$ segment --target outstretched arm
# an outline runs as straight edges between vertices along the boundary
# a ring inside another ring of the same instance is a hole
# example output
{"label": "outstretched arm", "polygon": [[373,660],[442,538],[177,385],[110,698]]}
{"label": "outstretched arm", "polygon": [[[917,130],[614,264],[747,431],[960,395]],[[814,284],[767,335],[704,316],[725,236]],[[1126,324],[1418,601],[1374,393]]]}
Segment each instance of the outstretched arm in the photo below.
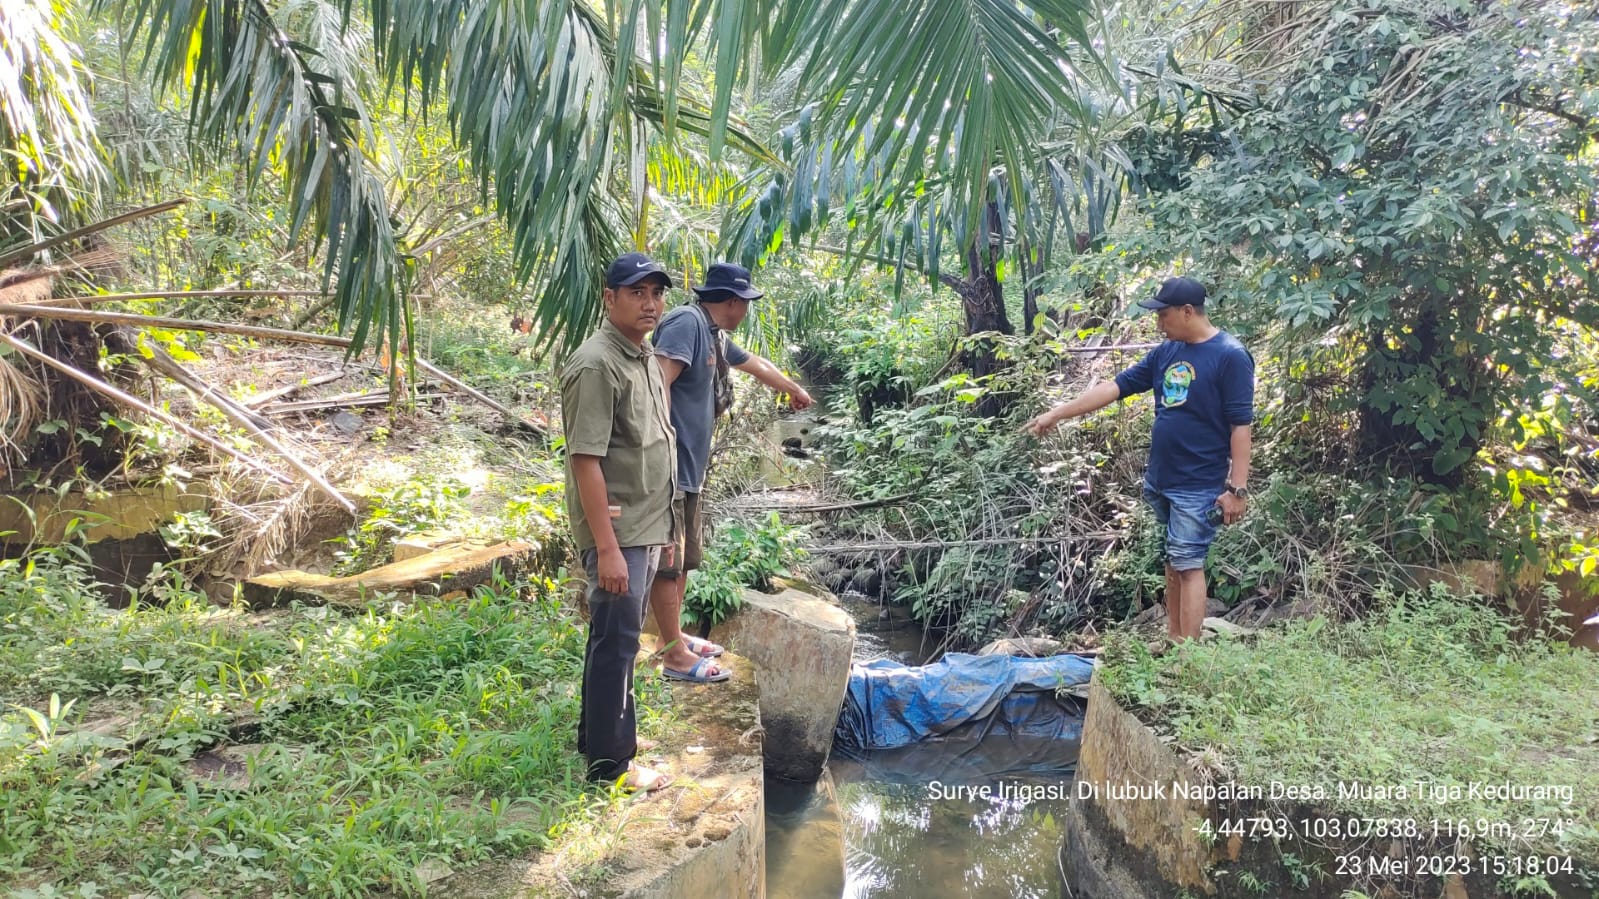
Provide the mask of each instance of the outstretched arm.
{"label": "outstretched arm", "polygon": [[807,391],[785,375],[772,363],[760,356],[752,354],[744,362],[732,366],[747,373],[758,381],[779,394],[785,394],[789,396],[790,407],[797,412],[812,405],[814,401]]}
{"label": "outstretched arm", "polygon": [[1052,408],[1029,421],[1023,426],[1022,431],[1036,437],[1042,437],[1064,420],[1081,416],[1098,410],[1116,401],[1121,395],[1120,389],[1114,381],[1102,381],[1075,398]]}

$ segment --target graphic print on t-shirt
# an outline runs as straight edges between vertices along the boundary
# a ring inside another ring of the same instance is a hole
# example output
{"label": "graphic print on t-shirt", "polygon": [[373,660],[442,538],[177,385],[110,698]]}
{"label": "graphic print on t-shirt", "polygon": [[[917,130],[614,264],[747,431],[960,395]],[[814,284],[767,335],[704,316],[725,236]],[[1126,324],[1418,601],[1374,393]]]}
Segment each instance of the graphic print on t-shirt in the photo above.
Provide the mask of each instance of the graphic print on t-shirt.
{"label": "graphic print on t-shirt", "polygon": [[1189,362],[1181,361],[1167,367],[1162,380],[1162,400],[1165,407],[1170,408],[1183,405],[1188,399],[1190,388],[1195,377],[1195,369]]}

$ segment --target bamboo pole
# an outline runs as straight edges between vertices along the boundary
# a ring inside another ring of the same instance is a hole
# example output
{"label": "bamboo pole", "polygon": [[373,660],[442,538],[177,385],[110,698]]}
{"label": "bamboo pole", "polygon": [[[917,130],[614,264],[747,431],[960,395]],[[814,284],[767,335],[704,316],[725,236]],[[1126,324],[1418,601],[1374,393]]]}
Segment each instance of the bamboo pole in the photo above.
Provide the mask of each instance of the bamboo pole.
{"label": "bamboo pole", "polygon": [[30,259],[35,255],[48,249],[115,226],[171,210],[187,203],[187,198],[179,198],[132,211],[82,227],[31,245],[23,247],[0,256],[0,268],[22,260]]}
{"label": "bamboo pole", "polygon": [[[110,323],[238,335],[289,342],[348,348],[352,342],[347,338],[305,333],[287,329],[94,310],[61,308],[28,304],[0,304],[0,314],[59,320]],[[416,361],[420,368],[477,401],[503,414],[514,423],[538,433],[543,433],[542,429],[501,403],[473,388],[419,356]]]}
{"label": "bamboo pole", "polygon": [[348,338],[312,334],[277,328],[106,311],[93,309],[64,308],[26,304],[0,304],[0,314],[56,320],[119,324],[227,334],[310,344],[348,348],[351,342]]}
{"label": "bamboo pole", "polygon": [[438,378],[446,384],[464,393],[473,399],[503,414],[512,423],[541,434],[544,433],[543,429],[519,415],[503,404],[473,388],[424,359],[418,357],[416,361],[420,368]]}
{"label": "bamboo pole", "polygon": [[105,382],[62,362],[7,334],[0,332],[0,341],[29,357],[37,360],[94,390],[174,427],[185,434],[262,473],[283,484],[293,484],[290,479],[169,414]]}
{"label": "bamboo pole", "polygon": [[[331,301],[335,295],[316,290],[272,289],[217,289],[207,290],[139,291],[126,293],[54,297],[37,301],[39,305],[64,306],[74,303],[93,304],[146,299],[261,298],[265,297],[286,298],[326,297]],[[415,299],[430,299],[432,294],[411,294]]]}
{"label": "bamboo pole", "polygon": [[758,505],[742,507],[749,511],[776,511],[788,513],[821,513],[867,509],[895,504],[914,497],[915,493],[906,493],[877,499],[852,502],[812,505]]}
{"label": "bamboo pole", "polygon": [[[287,414],[384,405],[392,401],[388,391],[384,390],[367,395],[340,398],[336,397],[326,400],[305,400],[273,404],[261,408],[261,415],[276,416]],[[416,400],[429,400],[449,396],[444,393],[427,393],[414,396]]]}
{"label": "bamboo pole", "polygon": [[[258,443],[276,452],[292,467],[353,516],[359,515],[356,506],[318,472],[301,459],[289,448],[269,434],[252,420],[253,416],[241,410],[208,388],[197,397],[222,412],[232,423],[246,431]],[[172,369],[182,369],[166,352],[158,347],[152,347],[153,355],[148,358],[141,356],[140,360],[153,370],[183,382],[171,374]],[[193,375],[183,372],[184,376],[192,379]]]}
{"label": "bamboo pole", "polygon": [[136,350],[136,341],[120,330],[116,334],[118,345],[114,350],[133,356],[138,356],[146,366],[182,386],[198,399],[220,409],[227,407],[230,419],[237,415],[245,417],[258,429],[272,426],[266,419],[241,408],[229,398],[221,394],[211,385],[185,369],[165,351],[157,347],[151,347],[152,355],[146,356]]}

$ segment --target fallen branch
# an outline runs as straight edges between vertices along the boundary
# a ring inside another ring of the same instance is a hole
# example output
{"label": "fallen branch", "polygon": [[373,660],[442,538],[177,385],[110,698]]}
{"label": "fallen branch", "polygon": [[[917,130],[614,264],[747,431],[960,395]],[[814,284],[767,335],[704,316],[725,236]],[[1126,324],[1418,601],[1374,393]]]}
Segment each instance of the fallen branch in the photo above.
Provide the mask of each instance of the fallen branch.
{"label": "fallen branch", "polygon": [[802,506],[793,505],[749,506],[743,507],[749,511],[774,511],[798,513],[818,513],[867,509],[895,504],[914,497],[916,493],[905,493],[898,495],[877,499],[854,502]]}
{"label": "fallen branch", "polygon": [[1156,343],[1138,343],[1136,344],[1123,344],[1096,346],[1070,347],[1062,347],[1061,352],[1072,353],[1092,353],[1118,351],[1142,351],[1151,349],[1161,345]]}
{"label": "fallen branch", "polygon": [[326,295],[321,291],[297,290],[223,289],[205,290],[142,291],[123,293],[58,297],[37,301],[40,305],[67,306],[74,303],[88,305],[125,301],[149,299],[178,299],[283,297],[320,297]]}
{"label": "fallen branch", "polygon": [[134,326],[217,333],[346,348],[350,346],[351,341],[347,338],[313,334],[269,327],[145,315],[90,309],[67,308],[26,304],[0,304],[0,314],[58,320],[119,324]]}
{"label": "fallen branch", "polygon": [[37,360],[100,393],[171,426],[190,437],[284,484],[293,484],[290,479],[169,414],[99,379],[89,375],[48,355],[8,334],[0,333],[0,341],[29,357]]}
{"label": "fallen branch", "polygon": [[[210,290],[143,291],[127,293],[54,297],[34,301],[40,305],[67,306],[71,304],[90,305],[114,302],[148,299],[267,298],[287,298],[328,297],[330,303],[333,295],[316,290],[269,289],[216,289]],[[431,298],[430,294],[412,294],[412,298],[423,299]]]}
{"label": "fallen branch", "polygon": [[1028,537],[971,539],[965,540],[899,541],[853,544],[838,544],[803,547],[810,554],[864,552],[948,548],[953,547],[1040,544],[1038,545],[1061,544],[1122,538],[1126,534],[1119,532],[1089,532],[1061,537]]}
{"label": "fallen branch", "polygon": [[347,375],[349,371],[342,370],[315,376],[281,387],[252,396],[242,404],[249,408],[258,409],[274,401],[303,389],[328,383],[341,379]]}
{"label": "fallen branch", "polygon": [[79,228],[34,244],[0,255],[0,268],[28,259],[41,252],[106,229],[171,210],[187,203],[187,199],[179,198],[132,211]]}
{"label": "fallen branch", "polygon": [[475,400],[501,413],[512,423],[541,435],[545,433],[544,429],[515,412],[508,407],[445,372],[426,360],[419,357],[415,360],[420,368],[452,387],[466,394]]}
{"label": "fallen branch", "polygon": [[[220,411],[234,424],[249,433],[255,441],[279,454],[292,467],[353,516],[359,515],[356,506],[318,472],[301,459],[290,449],[268,433],[253,420],[255,416],[245,412],[211,390],[207,390],[198,397]],[[152,347],[153,355],[149,357],[139,356],[140,360],[156,371],[164,374],[180,366],[159,347]]]}

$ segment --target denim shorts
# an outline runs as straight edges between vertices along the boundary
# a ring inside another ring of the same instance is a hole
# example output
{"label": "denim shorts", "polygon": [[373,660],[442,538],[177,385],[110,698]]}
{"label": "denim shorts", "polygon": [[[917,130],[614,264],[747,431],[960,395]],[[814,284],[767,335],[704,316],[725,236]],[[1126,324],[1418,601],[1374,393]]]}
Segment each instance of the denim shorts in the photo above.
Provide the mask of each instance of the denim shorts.
{"label": "denim shorts", "polygon": [[1215,506],[1223,488],[1190,490],[1167,490],[1157,491],[1145,482],[1143,495],[1154,511],[1156,519],[1165,528],[1165,542],[1167,561],[1171,568],[1178,571],[1188,571],[1203,568],[1208,550],[1217,533],[1217,525],[1210,522],[1206,517]]}

